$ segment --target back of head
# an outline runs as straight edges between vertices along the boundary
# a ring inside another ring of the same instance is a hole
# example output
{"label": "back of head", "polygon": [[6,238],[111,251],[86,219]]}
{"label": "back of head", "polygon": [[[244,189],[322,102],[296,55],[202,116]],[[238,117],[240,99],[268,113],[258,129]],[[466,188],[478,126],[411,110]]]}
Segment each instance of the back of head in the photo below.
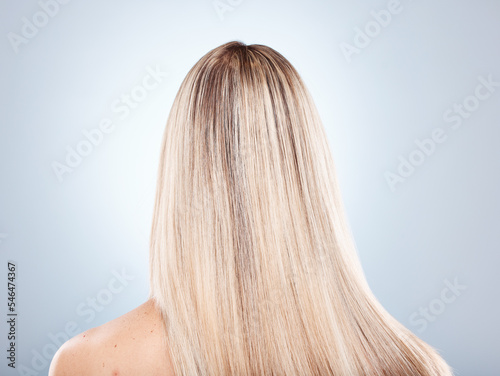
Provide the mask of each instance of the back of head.
{"label": "back of head", "polygon": [[282,55],[269,47],[232,42],[214,49],[199,60],[186,76],[175,99],[164,133],[151,238],[150,271],[151,294],[163,314],[170,353],[177,375],[451,375],[449,368],[437,353],[388,314],[370,291],[362,271],[343,208],[327,138],[313,102],[298,73]]}

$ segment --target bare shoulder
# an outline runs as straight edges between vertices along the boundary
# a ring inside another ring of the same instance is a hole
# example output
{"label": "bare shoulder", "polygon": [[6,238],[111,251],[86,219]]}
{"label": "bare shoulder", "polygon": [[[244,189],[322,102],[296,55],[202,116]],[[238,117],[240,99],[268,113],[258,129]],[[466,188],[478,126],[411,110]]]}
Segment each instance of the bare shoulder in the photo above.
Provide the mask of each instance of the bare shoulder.
{"label": "bare shoulder", "polygon": [[164,326],[161,317],[152,300],[148,301],[131,311],[98,327],[90,329],[72,338],[62,345],[55,355],[50,365],[49,376],[119,375],[123,376],[140,374],[145,376],[153,375],[172,376],[173,372],[166,344],[163,340]]}

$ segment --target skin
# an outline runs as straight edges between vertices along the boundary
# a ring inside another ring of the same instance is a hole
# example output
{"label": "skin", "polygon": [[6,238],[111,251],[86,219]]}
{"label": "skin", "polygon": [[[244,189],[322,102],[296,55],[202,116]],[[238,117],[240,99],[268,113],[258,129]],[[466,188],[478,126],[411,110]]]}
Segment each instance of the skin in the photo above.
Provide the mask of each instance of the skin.
{"label": "skin", "polygon": [[62,345],[55,355],[50,365],[49,376],[99,376],[103,375],[114,376],[137,376],[173,376],[174,372],[168,352],[167,345],[163,342],[164,326],[162,319],[152,300],[148,300],[137,308],[119,317],[100,326],[88,330],[72,338]]}

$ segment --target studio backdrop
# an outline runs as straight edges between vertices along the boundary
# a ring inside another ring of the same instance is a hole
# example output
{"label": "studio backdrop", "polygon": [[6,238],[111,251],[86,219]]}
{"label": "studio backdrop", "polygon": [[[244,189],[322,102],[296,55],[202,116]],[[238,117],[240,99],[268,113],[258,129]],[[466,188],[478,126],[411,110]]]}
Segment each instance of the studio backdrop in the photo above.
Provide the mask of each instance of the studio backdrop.
{"label": "studio backdrop", "polygon": [[183,78],[200,57],[213,48],[233,40],[267,45],[279,51],[295,66],[310,91],[323,121],[336,165],[340,187],[361,262],[374,295],[395,318],[436,349],[460,376],[500,376],[499,304],[500,183],[500,2],[491,0],[294,1],[232,0],[158,1],[1,0],[1,23],[0,234],[1,375],[46,375],[54,353],[68,338],[126,313],[148,299],[148,250],[161,141],[171,104]]}

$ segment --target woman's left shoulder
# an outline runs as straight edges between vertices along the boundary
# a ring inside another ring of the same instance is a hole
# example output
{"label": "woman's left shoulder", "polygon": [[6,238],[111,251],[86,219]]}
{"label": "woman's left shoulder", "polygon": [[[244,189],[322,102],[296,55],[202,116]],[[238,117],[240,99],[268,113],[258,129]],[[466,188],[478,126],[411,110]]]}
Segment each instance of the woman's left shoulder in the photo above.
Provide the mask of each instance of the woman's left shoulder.
{"label": "woman's left shoulder", "polygon": [[49,376],[66,376],[78,374],[82,376],[144,374],[161,372],[167,374],[166,370],[171,367],[167,349],[163,340],[164,328],[161,317],[152,300],[148,301],[121,316],[102,325],[88,330],[70,339],[61,346],[54,356],[50,366]]}

